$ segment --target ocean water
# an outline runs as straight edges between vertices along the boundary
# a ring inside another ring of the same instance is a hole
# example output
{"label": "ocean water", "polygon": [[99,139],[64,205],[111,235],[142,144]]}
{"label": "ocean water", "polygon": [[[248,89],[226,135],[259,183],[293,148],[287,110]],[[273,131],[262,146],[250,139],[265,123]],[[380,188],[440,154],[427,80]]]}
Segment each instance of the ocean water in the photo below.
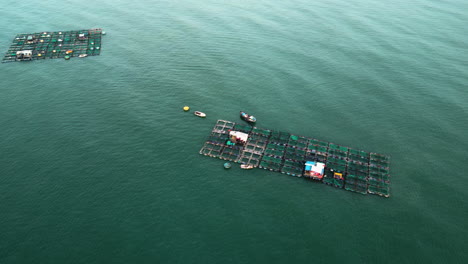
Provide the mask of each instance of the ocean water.
{"label": "ocean water", "polygon": [[[16,33],[68,30],[101,27],[109,34],[104,36],[101,56],[66,61],[61,59],[0,64],[0,263],[465,263],[468,257],[468,139],[468,100],[467,0],[404,0],[382,1],[358,0],[258,0],[220,1],[170,0],[110,1],[34,0],[26,2],[3,0],[0,10],[0,50],[6,51]],[[390,198],[356,194],[277,173],[260,170],[223,169],[223,161],[202,156],[198,152],[217,119],[237,121],[240,109],[256,115],[259,127],[285,131],[391,156],[392,189]],[[182,111],[184,104],[208,114],[205,120]]]}

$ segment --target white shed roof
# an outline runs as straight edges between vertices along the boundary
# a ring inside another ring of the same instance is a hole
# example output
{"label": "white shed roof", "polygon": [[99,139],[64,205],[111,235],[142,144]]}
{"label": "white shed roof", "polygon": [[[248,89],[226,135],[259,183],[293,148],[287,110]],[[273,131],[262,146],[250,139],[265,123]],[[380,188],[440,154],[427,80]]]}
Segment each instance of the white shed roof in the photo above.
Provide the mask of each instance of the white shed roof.
{"label": "white shed roof", "polygon": [[238,131],[230,131],[230,136],[234,136],[241,139],[243,141],[247,141],[248,137],[248,134]]}
{"label": "white shed roof", "polygon": [[16,55],[17,53],[17,55],[22,54],[32,54],[32,50],[24,50],[20,51],[17,51]]}

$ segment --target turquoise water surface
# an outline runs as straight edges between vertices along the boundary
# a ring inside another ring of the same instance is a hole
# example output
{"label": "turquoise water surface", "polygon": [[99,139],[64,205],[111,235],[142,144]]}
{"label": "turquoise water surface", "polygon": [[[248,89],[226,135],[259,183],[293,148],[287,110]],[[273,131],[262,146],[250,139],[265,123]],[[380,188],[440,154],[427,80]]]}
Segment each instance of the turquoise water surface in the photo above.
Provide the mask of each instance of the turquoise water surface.
{"label": "turquoise water surface", "polygon": [[[17,33],[68,30],[100,27],[105,30],[101,56],[4,64],[0,64],[0,263],[466,263],[468,243],[468,142],[466,137],[468,110],[467,0],[404,0],[382,1],[359,0],[225,1],[165,0],[118,1],[60,0],[19,2],[3,0],[1,12],[0,50],[6,51]],[[244,171],[235,166],[228,171],[224,170],[222,161],[197,154],[217,119],[237,121],[240,109],[255,114],[259,127],[285,131],[391,156],[392,189],[390,198],[356,194],[294,177],[258,169]],[[184,105],[208,114],[205,120],[181,110]]]}

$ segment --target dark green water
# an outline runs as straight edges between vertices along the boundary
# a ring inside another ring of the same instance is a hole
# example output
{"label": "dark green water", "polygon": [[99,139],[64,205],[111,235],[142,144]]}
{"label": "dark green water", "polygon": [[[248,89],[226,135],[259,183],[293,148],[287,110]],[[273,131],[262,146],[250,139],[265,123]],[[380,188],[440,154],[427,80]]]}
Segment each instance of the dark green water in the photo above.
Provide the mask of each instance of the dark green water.
{"label": "dark green water", "polygon": [[[0,263],[466,263],[468,244],[468,142],[466,138],[468,110],[467,2],[463,0],[405,0],[383,1],[355,0],[279,1],[275,0],[205,1],[70,1],[59,0],[22,2],[3,0],[1,12],[0,49],[6,51],[15,34],[20,33],[102,27],[106,31],[101,56],[82,59],[0,64]],[[198,152],[217,119],[238,120],[239,109],[257,115],[259,127],[283,130],[352,147],[386,154],[392,157],[392,198],[365,196],[287,176],[262,170],[243,171],[237,168],[225,172],[222,161],[201,156]],[[180,110],[185,104],[208,114],[204,121]]]}

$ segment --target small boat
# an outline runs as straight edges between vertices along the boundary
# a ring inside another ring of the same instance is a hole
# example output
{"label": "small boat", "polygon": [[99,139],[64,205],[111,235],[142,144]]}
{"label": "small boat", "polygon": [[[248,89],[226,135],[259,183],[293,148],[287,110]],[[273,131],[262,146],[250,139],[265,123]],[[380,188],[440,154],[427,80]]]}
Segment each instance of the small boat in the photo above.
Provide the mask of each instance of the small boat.
{"label": "small boat", "polygon": [[82,58],[89,56],[86,54],[81,54],[77,57]]}
{"label": "small boat", "polygon": [[206,117],[206,114],[202,112],[198,111],[195,111],[194,114],[195,115],[203,118]]}
{"label": "small boat", "polygon": [[253,124],[257,121],[255,117],[251,115],[248,115],[246,112],[240,111],[240,118],[249,123]]}
{"label": "small boat", "polygon": [[240,167],[242,169],[252,169],[255,167],[252,165],[241,164]]}

